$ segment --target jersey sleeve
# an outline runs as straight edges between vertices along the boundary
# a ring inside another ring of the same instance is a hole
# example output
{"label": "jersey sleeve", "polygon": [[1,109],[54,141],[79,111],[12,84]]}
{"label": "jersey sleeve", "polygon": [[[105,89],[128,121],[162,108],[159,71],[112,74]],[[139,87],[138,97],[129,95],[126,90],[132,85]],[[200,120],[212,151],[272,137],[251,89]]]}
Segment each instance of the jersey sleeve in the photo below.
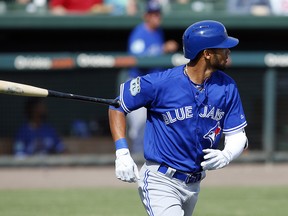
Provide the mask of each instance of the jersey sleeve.
{"label": "jersey sleeve", "polygon": [[235,83],[231,83],[228,88],[227,97],[226,103],[227,107],[224,123],[223,133],[226,134],[232,133],[238,130],[242,129],[246,126],[247,126],[246,118],[244,112],[240,96],[237,87]]}
{"label": "jersey sleeve", "polygon": [[154,90],[150,75],[145,75],[147,76],[138,77],[134,79],[130,80],[125,83],[121,84],[120,89],[120,94],[119,98],[121,103],[121,110],[122,108],[125,113],[128,113],[141,107],[145,107],[149,106],[152,102],[154,97]]}

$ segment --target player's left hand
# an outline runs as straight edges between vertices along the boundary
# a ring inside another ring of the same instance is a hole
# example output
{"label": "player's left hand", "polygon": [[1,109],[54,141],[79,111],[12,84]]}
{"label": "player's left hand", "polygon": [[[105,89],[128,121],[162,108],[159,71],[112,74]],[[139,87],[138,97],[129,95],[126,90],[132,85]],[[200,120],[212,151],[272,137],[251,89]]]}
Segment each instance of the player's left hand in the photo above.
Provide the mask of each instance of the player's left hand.
{"label": "player's left hand", "polygon": [[229,159],[229,155],[227,155],[225,151],[223,151],[216,149],[204,149],[203,152],[205,153],[204,160],[201,164],[203,170],[213,170],[222,168],[227,165],[228,165],[230,161]]}
{"label": "player's left hand", "polygon": [[170,41],[166,41],[164,44],[163,49],[164,53],[169,53],[176,52],[179,46],[177,42],[173,40],[168,40]]}
{"label": "player's left hand", "polygon": [[115,170],[116,177],[121,180],[125,182],[136,182],[140,179],[138,170],[137,166],[132,158],[128,149],[124,148],[116,151]]}

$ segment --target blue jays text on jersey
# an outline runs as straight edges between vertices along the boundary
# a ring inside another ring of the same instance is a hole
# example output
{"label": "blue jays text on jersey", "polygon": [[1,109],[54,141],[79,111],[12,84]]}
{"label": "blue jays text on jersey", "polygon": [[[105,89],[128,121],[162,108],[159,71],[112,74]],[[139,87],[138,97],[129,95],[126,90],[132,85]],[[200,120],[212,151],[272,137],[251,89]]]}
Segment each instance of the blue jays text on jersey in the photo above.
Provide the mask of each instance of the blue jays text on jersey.
{"label": "blue jays text on jersey", "polygon": [[208,148],[217,148],[222,133],[232,133],[243,128],[247,125],[241,101],[236,84],[233,79],[221,71],[215,71],[205,82],[201,90],[195,86],[184,72],[184,65],[162,72],[150,74],[123,83],[120,88],[120,95],[121,107],[117,110],[128,113],[143,106],[147,107],[147,117],[144,141],[144,153],[145,159],[160,163],[164,163],[178,170],[186,172],[197,172],[201,171],[200,163],[203,161],[203,155],[202,150]]}

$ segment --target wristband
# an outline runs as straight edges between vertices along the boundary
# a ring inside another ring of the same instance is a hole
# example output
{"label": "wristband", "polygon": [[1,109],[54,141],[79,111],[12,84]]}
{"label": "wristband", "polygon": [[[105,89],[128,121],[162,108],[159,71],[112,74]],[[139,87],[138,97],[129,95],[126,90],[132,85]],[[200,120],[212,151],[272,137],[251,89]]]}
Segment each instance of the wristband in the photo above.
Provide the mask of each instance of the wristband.
{"label": "wristband", "polygon": [[127,148],[128,150],[128,144],[125,138],[120,138],[122,139],[118,139],[115,143],[116,150],[124,148]]}

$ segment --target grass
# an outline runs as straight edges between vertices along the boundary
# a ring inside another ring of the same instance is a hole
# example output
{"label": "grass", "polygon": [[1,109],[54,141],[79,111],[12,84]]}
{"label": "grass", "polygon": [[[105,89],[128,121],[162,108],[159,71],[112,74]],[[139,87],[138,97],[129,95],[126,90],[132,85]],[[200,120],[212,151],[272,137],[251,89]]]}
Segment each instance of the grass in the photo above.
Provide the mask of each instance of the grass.
{"label": "grass", "polygon": [[[147,216],[138,196],[137,190],[133,189],[112,189],[104,188],[98,189],[56,189],[50,190],[46,189],[22,190],[0,190],[0,215],[3,216]],[[202,190],[193,216],[283,216],[287,215],[288,209],[288,187],[248,187],[234,188],[230,187],[216,188],[204,187]]]}
{"label": "grass", "polygon": [[195,216],[283,216],[287,215],[288,209],[288,187],[238,187],[234,188],[232,187],[228,188],[225,187],[221,188],[208,188],[202,189],[202,192],[200,194],[199,200],[194,213]]}

